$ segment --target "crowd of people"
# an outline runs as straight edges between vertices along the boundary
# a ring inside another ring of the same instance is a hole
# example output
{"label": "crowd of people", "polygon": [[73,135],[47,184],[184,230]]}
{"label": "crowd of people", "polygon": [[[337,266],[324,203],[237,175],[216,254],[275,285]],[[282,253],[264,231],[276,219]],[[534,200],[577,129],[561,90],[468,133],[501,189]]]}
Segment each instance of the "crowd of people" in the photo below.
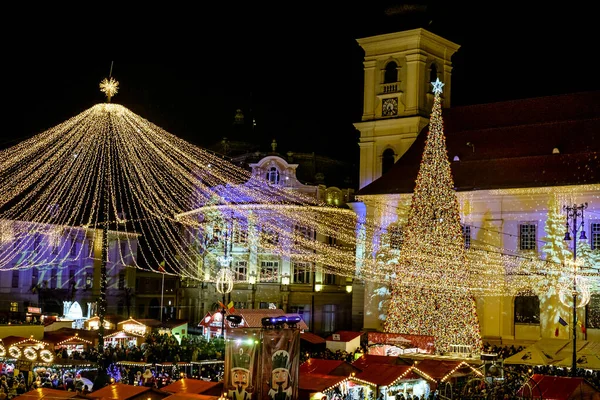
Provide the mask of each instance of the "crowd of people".
{"label": "crowd of people", "polygon": [[[224,365],[222,361],[202,364],[197,363],[188,369],[182,369],[177,365],[180,360],[190,361],[223,359],[224,351],[224,341],[219,338],[210,341],[202,337],[186,338],[180,343],[174,337],[152,333],[148,335],[145,342],[138,346],[108,346],[101,355],[95,347],[79,351],[68,351],[64,348],[56,351],[56,367],[51,368],[43,367],[35,368],[31,378],[22,372],[15,375],[6,370],[0,371],[0,400],[10,399],[33,388],[43,387],[78,392],[86,394],[92,391],[92,383],[97,371],[95,367],[87,368],[68,366],[70,360],[89,361],[89,366],[102,365],[114,382],[120,382],[126,384],[151,387],[159,389],[182,377],[191,377],[214,381],[223,380]],[[502,365],[501,370],[502,379],[485,378],[478,381],[468,378],[456,380],[451,387],[439,387],[423,400],[450,398],[511,400],[533,373],[558,376],[570,376],[570,368],[551,366]],[[300,363],[310,358],[345,360],[350,363],[363,354],[368,354],[368,346],[364,343],[354,353],[341,350],[332,351],[328,349],[313,351],[301,350]],[[486,343],[482,352],[497,354],[499,362],[523,350],[523,346],[499,346]],[[600,388],[600,371],[577,369],[577,375],[585,378],[592,386]],[[411,398],[402,398],[405,394],[399,393],[395,400],[415,400]]]}

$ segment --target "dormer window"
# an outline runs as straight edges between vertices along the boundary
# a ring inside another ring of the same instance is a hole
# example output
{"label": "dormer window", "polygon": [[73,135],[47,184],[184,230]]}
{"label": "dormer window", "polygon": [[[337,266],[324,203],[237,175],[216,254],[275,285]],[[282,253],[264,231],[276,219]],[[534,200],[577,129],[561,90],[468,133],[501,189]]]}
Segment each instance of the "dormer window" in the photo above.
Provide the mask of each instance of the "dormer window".
{"label": "dormer window", "polygon": [[268,171],[266,177],[267,181],[272,184],[277,185],[275,184],[279,184],[279,180],[280,178],[278,169],[275,167],[271,167]]}

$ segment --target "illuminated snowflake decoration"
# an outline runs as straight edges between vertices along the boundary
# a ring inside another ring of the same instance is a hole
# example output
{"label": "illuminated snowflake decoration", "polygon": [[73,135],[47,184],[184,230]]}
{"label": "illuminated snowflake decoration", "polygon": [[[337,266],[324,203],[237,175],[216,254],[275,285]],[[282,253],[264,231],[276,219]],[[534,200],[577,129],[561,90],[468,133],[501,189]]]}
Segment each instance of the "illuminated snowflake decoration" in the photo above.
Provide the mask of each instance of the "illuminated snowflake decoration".
{"label": "illuminated snowflake decoration", "polygon": [[559,299],[564,306],[573,307],[573,298],[574,288],[577,295],[577,303],[576,307],[579,308],[586,306],[590,300],[590,292],[588,279],[582,276],[575,276],[575,289],[572,275],[565,275],[559,279],[558,285]]}
{"label": "illuminated snowflake decoration", "polygon": [[440,81],[439,78],[436,78],[436,81],[431,83],[433,86],[433,90],[434,94],[438,94],[442,93],[443,90],[442,89],[445,84]]}
{"label": "illuminated snowflake decoration", "polygon": [[118,91],[119,82],[110,77],[109,79],[105,78],[99,85],[101,91],[104,92],[107,97],[109,102],[110,102],[111,97],[112,97],[119,92]]}

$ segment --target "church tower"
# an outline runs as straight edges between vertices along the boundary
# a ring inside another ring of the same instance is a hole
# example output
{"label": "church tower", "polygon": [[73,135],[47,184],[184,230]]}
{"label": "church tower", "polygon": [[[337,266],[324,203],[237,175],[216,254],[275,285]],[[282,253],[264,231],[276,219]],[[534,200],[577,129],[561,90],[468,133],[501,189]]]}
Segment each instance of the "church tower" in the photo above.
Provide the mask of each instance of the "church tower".
{"label": "church tower", "polygon": [[443,105],[450,108],[452,56],[460,46],[424,29],[420,28],[358,39],[357,41],[365,53],[364,62],[364,95],[362,120],[353,125],[360,131],[360,157],[359,188],[363,188],[386,172],[410,146],[421,131],[429,122],[434,96],[431,83],[438,78],[444,83]]}

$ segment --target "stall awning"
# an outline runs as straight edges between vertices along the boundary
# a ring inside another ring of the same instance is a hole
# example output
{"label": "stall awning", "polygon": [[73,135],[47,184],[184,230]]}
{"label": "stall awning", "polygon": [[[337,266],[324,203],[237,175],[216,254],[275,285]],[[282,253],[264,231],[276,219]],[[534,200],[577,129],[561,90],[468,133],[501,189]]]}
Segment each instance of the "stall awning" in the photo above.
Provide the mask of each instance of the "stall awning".
{"label": "stall awning", "polygon": [[411,373],[413,367],[405,365],[397,365],[373,364],[363,371],[350,379],[357,382],[381,387],[384,386],[390,386],[403,379],[416,378]]}

